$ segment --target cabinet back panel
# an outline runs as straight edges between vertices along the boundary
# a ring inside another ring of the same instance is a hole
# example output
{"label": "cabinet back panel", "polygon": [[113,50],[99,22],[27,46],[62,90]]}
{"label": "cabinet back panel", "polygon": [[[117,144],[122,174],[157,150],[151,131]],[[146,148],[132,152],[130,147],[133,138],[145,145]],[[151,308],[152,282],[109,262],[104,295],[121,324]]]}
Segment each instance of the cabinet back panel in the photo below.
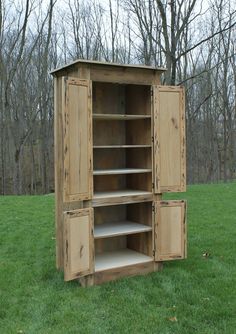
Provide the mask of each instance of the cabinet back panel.
{"label": "cabinet back panel", "polygon": [[143,168],[152,169],[152,153],[151,148],[134,148],[131,150],[132,149],[126,151],[126,164],[127,168]]}
{"label": "cabinet back panel", "polygon": [[125,221],[127,216],[127,206],[125,205],[115,205],[117,206],[98,207],[94,209],[94,224],[97,225],[105,223],[117,222],[121,221]]}
{"label": "cabinet back panel", "polygon": [[96,145],[151,145],[151,119],[141,119],[139,120],[125,120],[127,121],[119,120],[93,120],[93,144]]}
{"label": "cabinet back panel", "polygon": [[151,119],[141,119],[139,120],[127,121],[126,130],[126,143],[132,145],[151,145]]}
{"label": "cabinet back panel", "polygon": [[108,251],[112,251],[116,250],[125,249],[127,246],[127,237],[125,236],[117,236],[119,237],[115,237],[103,239],[95,239],[95,253],[100,253]]}
{"label": "cabinet back panel", "polygon": [[150,173],[144,173],[142,174],[132,174],[128,175],[127,180],[127,187],[128,189],[148,191],[151,192],[152,190],[152,174]]}
{"label": "cabinet back panel", "polygon": [[139,174],[116,175],[103,175],[95,176],[94,179],[94,191],[96,192],[121,190],[130,189],[134,190],[147,191],[151,192],[152,190],[152,174],[150,173],[141,173]]}
{"label": "cabinet back panel", "polygon": [[127,85],[126,88],[126,100],[125,98],[126,104],[126,113],[128,114],[141,115],[151,115],[151,101],[150,86],[134,85]]}
{"label": "cabinet back panel", "polygon": [[124,114],[125,112],[125,86],[123,85],[114,84],[108,83],[94,82],[93,85],[93,113],[104,114]]}
{"label": "cabinet back panel", "polygon": [[110,169],[115,168],[113,169],[125,168],[126,164],[126,151],[123,149],[98,149],[100,150],[94,149],[93,163],[94,167],[93,168],[94,170],[99,169]]}
{"label": "cabinet back panel", "polygon": [[128,248],[133,250],[144,254],[148,256],[153,256],[153,251],[152,236],[152,232],[147,232],[145,233],[135,234],[127,236],[127,246]]}
{"label": "cabinet back panel", "polygon": [[127,205],[127,219],[131,221],[150,226],[152,226],[152,202],[146,202],[142,203],[138,203]]}
{"label": "cabinet back panel", "polygon": [[93,123],[93,144],[96,145],[124,145],[126,141],[125,121],[103,120],[94,120]]}
{"label": "cabinet back panel", "polygon": [[119,114],[142,115],[151,115],[151,101],[150,86],[136,85],[126,85],[110,83],[94,82],[93,85],[93,113],[98,114]]}
{"label": "cabinet back panel", "polygon": [[126,175],[103,175],[99,176],[95,176],[94,179],[94,191],[99,191],[97,192],[104,191],[112,191],[126,189]]}

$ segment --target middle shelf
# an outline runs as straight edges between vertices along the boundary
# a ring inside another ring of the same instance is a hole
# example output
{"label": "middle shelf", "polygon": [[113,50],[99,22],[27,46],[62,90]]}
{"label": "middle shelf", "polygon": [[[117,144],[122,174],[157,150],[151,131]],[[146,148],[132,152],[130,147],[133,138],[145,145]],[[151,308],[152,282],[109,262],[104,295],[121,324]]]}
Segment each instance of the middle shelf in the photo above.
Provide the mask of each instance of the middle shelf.
{"label": "middle shelf", "polygon": [[115,169],[101,169],[95,170],[93,171],[93,175],[111,175],[128,174],[144,173],[148,173],[152,172],[152,170],[151,168],[119,168]]}
{"label": "middle shelf", "polygon": [[105,223],[100,225],[96,225],[94,231],[94,238],[101,238],[112,237],[121,235],[125,235],[139,233],[145,232],[152,231],[152,227],[142,224],[130,221],[120,221],[122,222],[112,223]]}

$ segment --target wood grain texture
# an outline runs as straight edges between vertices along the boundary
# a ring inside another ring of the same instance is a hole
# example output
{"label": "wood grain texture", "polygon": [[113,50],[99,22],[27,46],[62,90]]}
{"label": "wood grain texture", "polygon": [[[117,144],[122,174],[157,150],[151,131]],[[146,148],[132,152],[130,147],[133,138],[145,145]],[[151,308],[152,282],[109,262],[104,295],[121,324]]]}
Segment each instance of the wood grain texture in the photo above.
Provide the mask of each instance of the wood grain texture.
{"label": "wood grain texture", "polygon": [[148,256],[152,259],[154,259],[153,256],[152,234],[152,232],[151,231],[149,232],[142,233],[136,234],[131,234],[127,236],[127,246],[128,248],[138,252],[138,253],[143,254]]}
{"label": "wood grain texture", "polygon": [[161,201],[155,203],[155,261],[161,261],[181,259],[186,258],[186,202],[182,200],[182,201],[173,201]]}
{"label": "wood grain texture", "polygon": [[111,62],[98,61],[83,59],[78,59],[66,65],[65,65],[50,72],[51,74],[60,75],[64,75],[60,73],[64,71],[68,71],[72,69],[89,68],[92,66],[99,68],[100,66],[108,68],[112,67],[113,68],[119,68],[124,69],[129,68],[135,71],[137,70],[135,69],[141,69],[149,71],[150,75],[154,75],[154,77],[159,77],[162,72],[166,71],[166,68],[161,67],[151,66],[136,64],[122,64]]}
{"label": "wood grain texture", "polygon": [[138,115],[120,114],[94,114],[93,117],[94,119],[107,120],[121,120],[119,121],[130,120],[147,119],[151,118],[150,117],[149,115]]}
{"label": "wood grain texture", "polygon": [[107,238],[95,239],[95,256],[99,254],[110,252],[112,252],[124,249],[127,247],[127,236],[125,235],[118,235],[120,236],[115,236],[111,238]]}
{"label": "wood grain texture", "polygon": [[105,270],[117,268],[137,264],[153,261],[150,257],[135,251],[128,249],[121,249],[123,250],[119,250],[111,252],[105,252],[101,254],[96,255],[95,258],[95,272],[103,271]]}
{"label": "wood grain texture", "polygon": [[119,279],[123,277],[127,277],[139,275],[145,275],[154,271],[158,271],[160,267],[160,263],[157,263],[157,265],[152,261],[148,262],[146,262],[139,264],[131,265],[123,267],[115,268],[102,271],[95,273],[86,277],[83,277],[79,279],[80,284],[84,287],[87,287],[93,285],[98,285],[106,282],[113,281]]}
{"label": "wood grain texture", "polygon": [[54,78],[54,157],[55,165],[54,163],[55,187],[55,216],[56,238],[56,265],[57,269],[63,269],[64,262],[63,255],[64,257],[63,250],[63,182],[62,184],[63,176],[63,137],[62,114],[62,78]]}
{"label": "wood grain texture", "polygon": [[[112,205],[127,204],[133,203],[148,202],[153,200],[153,194],[150,192],[142,191],[127,190],[123,191],[117,191],[116,193],[112,192],[107,192],[95,194],[94,195],[92,202],[93,207],[106,206]],[[112,194],[114,196],[109,196]]]}
{"label": "wood grain texture", "polygon": [[128,174],[147,173],[149,173],[153,170],[152,169],[140,168],[121,168],[117,169],[101,169],[95,170],[93,171],[93,175],[111,175]]}
{"label": "wood grain texture", "polygon": [[125,124],[126,140],[126,144],[133,145],[151,145],[151,139],[152,141],[151,134],[151,117],[146,119],[128,121]]}
{"label": "wood grain texture", "polygon": [[184,93],[184,87],[166,86],[153,86],[154,124],[154,171],[155,175],[154,184],[156,193],[186,191],[186,168],[185,145],[185,116]]}
{"label": "wood grain texture", "polygon": [[151,148],[151,145],[104,145],[100,146],[94,145],[93,148],[96,149],[110,149],[108,148],[112,149],[116,148],[117,149],[125,149],[129,148],[133,149],[138,148]]}
{"label": "wood grain texture", "polygon": [[155,71],[151,72],[145,69],[140,68],[140,69],[129,68],[115,67],[100,66],[91,65],[90,70],[91,80],[101,82],[109,82],[123,84],[151,85],[155,84],[157,80]]}
{"label": "wood grain texture", "polygon": [[91,98],[91,82],[87,80],[81,80],[74,78],[63,78],[63,95],[62,93],[64,112],[63,123],[64,145],[64,201],[68,202],[89,199],[92,197],[92,124],[91,115],[92,111]]}
{"label": "wood grain texture", "polygon": [[117,236],[121,235],[138,234],[136,233],[148,232],[152,230],[153,229],[149,226],[142,224],[137,223],[130,221],[120,221],[120,222],[113,223],[115,222],[110,223],[106,223],[95,226],[94,231],[94,238],[104,238]]}
{"label": "wood grain texture", "polygon": [[138,116],[142,117],[146,116],[147,117],[151,117],[151,96],[150,92],[151,88],[150,86],[136,85],[126,85],[126,97],[125,101],[126,109],[126,114],[129,114]]}
{"label": "wood grain texture", "polygon": [[93,117],[96,118],[112,119],[113,117],[116,119],[125,114],[126,114],[125,105],[125,86],[112,83],[93,82]]}
{"label": "wood grain texture", "polygon": [[127,205],[127,219],[138,223],[147,225],[150,227],[152,227],[152,202],[142,202],[140,203],[135,203]]}
{"label": "wood grain texture", "polygon": [[65,281],[73,280],[74,279],[94,272],[94,257],[93,234],[93,208],[65,212],[64,215],[64,277]]}

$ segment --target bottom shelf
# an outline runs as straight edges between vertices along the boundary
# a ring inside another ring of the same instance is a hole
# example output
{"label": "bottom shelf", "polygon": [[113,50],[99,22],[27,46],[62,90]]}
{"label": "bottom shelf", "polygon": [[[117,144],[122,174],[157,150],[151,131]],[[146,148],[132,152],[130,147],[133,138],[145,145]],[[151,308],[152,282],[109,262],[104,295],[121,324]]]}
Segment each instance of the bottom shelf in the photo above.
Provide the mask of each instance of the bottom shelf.
{"label": "bottom shelf", "polygon": [[121,250],[109,252],[104,252],[95,256],[95,272],[121,267],[138,264],[142,264],[141,263],[153,261],[153,258],[138,252],[128,249],[121,249]]}

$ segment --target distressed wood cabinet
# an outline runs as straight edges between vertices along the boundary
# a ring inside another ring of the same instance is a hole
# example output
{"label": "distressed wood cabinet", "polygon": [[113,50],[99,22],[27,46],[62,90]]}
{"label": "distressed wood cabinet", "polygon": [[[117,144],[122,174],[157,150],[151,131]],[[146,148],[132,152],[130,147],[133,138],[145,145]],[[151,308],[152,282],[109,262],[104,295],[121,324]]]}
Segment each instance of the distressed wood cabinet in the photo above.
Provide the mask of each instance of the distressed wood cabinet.
{"label": "distressed wood cabinet", "polygon": [[125,276],[151,272],[160,269],[162,261],[186,258],[186,201],[162,201],[162,192],[185,192],[186,183],[184,88],[160,85],[160,76],[165,69],[144,66],[122,65],[81,60],[73,63],[53,71],[55,92],[55,176],[57,268],[64,270],[65,281],[77,279],[85,286],[97,284]]}

